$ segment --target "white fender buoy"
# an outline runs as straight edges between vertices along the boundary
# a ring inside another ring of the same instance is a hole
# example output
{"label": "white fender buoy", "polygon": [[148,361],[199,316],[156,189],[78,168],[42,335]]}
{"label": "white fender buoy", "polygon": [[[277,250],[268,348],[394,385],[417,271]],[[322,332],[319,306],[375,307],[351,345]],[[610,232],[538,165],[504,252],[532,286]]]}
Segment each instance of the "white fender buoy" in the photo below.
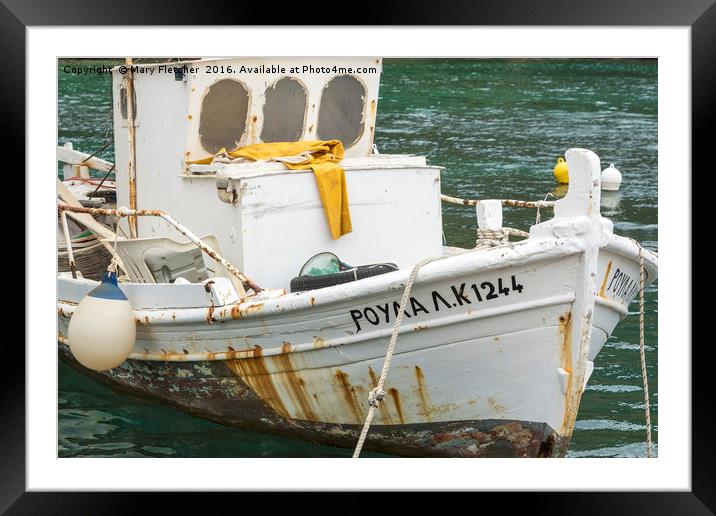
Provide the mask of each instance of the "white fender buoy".
{"label": "white fender buoy", "polygon": [[75,359],[84,366],[95,371],[105,371],[121,365],[132,352],[136,338],[136,325],[133,311],[127,298],[118,286],[116,272],[107,272],[103,277],[101,283],[81,300],[70,320],[68,331],[69,347]]}
{"label": "white fender buoy", "polygon": [[608,168],[604,169],[601,173],[601,189],[607,191],[618,191],[622,181],[622,175],[620,171],[616,168],[615,168],[613,162]]}

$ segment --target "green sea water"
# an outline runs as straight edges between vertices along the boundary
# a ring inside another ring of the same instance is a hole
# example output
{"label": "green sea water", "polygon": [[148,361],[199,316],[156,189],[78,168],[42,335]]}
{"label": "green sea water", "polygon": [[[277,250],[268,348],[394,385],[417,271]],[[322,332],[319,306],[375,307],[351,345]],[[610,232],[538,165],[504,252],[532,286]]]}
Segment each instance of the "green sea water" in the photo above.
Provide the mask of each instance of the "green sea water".
{"label": "green sea water", "polygon": [[[657,185],[657,60],[523,60],[389,59],[384,62],[375,139],[380,153],[410,153],[428,156],[428,163],[442,166],[442,192],[457,197],[539,199],[550,193],[560,198],[565,193],[556,186],[551,172],[556,160],[568,147],[586,147],[600,155],[603,167],[613,162],[625,177],[619,193],[603,195],[602,214],[614,221],[614,232],[638,240],[647,248],[658,252]],[[87,378],[60,362],[58,402],[59,431],[58,452],[60,457],[349,457],[350,451],[221,426],[160,405],[120,394]],[[639,360],[639,329],[638,304],[636,300],[597,358],[595,368],[581,403],[569,457],[636,457],[645,455],[644,407]],[[91,153],[112,137],[110,75],[79,76],[62,73],[62,62],[58,68],[59,113],[58,144],[71,141],[76,149]],[[646,347],[654,440],[658,439],[658,331],[658,282],[646,289]],[[448,245],[474,247],[476,219],[472,208],[443,204],[444,233]],[[505,209],[505,225],[525,229],[534,222],[534,210]],[[114,158],[111,145],[97,155],[110,161]]]}

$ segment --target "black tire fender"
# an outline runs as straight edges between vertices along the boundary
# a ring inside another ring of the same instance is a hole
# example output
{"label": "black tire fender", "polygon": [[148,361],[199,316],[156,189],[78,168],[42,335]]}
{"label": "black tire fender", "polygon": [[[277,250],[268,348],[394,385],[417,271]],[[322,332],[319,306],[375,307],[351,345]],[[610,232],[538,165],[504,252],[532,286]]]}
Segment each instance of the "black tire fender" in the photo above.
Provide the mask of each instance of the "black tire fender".
{"label": "black tire fender", "polygon": [[355,267],[351,269],[332,274],[317,276],[310,276],[306,275],[293,278],[290,283],[290,291],[293,293],[320,289],[351,282],[391,272],[398,271],[398,266],[392,263],[382,263]]}

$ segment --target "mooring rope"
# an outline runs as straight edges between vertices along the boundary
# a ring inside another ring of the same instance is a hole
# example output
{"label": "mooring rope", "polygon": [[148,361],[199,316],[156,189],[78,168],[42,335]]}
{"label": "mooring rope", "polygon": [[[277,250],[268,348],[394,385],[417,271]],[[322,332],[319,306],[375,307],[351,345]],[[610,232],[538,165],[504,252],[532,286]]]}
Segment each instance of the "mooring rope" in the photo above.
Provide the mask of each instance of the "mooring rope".
{"label": "mooring rope", "polygon": [[370,391],[369,396],[369,409],[359,438],[353,454],[353,458],[359,458],[363,446],[373,419],[375,411],[381,404],[387,393],[383,390],[392,359],[403,318],[412,287],[418,272],[423,266],[430,262],[444,258],[442,257],[435,257],[420,261],[414,266],[406,283],[401,301],[390,339],[380,377],[375,388]]}
{"label": "mooring rope", "polygon": [[511,235],[524,238],[529,238],[529,232],[507,227],[496,229],[486,229],[478,228],[477,233],[476,248],[494,247],[508,243],[510,234]]}
{"label": "mooring rope", "polygon": [[639,253],[640,279],[639,297],[640,337],[640,355],[641,371],[643,382],[643,386],[645,409],[645,413],[647,436],[647,457],[652,458],[652,440],[651,429],[650,406],[650,399],[648,385],[648,380],[645,355],[645,334],[644,321],[645,317],[644,302],[644,267],[643,250],[642,246],[638,243]]}

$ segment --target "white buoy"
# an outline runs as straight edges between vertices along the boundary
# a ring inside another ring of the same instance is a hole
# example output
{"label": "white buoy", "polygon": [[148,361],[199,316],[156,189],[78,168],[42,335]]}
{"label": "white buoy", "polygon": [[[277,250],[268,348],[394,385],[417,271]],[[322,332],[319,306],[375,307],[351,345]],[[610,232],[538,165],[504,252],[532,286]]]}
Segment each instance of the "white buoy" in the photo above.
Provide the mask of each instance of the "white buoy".
{"label": "white buoy", "polygon": [[616,168],[615,168],[613,162],[608,168],[604,169],[601,173],[601,189],[607,191],[618,191],[620,187],[622,180],[622,175],[620,171]]}
{"label": "white buoy", "polygon": [[136,338],[136,328],[134,314],[127,298],[118,286],[116,272],[106,272],[101,283],[81,300],[70,320],[68,331],[69,347],[76,360],[87,368],[98,371],[105,371],[121,365],[132,352]]}

